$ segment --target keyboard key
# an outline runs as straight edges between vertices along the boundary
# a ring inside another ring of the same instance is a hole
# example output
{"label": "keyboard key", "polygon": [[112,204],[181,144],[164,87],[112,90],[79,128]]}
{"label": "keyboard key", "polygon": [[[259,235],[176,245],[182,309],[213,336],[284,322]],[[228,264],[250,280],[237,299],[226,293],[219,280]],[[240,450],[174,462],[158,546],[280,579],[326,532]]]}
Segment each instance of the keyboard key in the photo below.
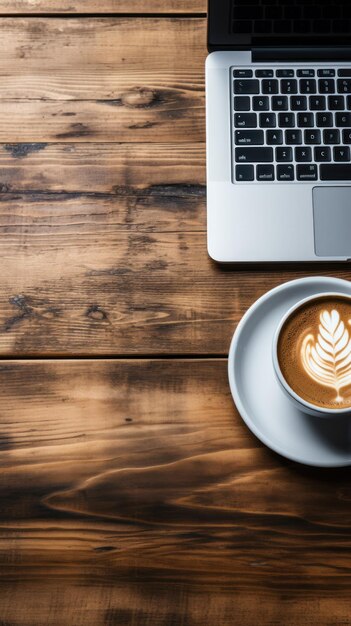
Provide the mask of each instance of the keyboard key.
{"label": "keyboard key", "polygon": [[323,94],[334,93],[335,91],[335,81],[333,80],[327,79],[321,80],[321,78],[318,82],[319,92]]}
{"label": "keyboard key", "polygon": [[274,74],[273,70],[269,69],[263,69],[259,70],[256,70],[255,75],[258,78],[273,78]]}
{"label": "keyboard key", "polygon": [[261,113],[259,116],[259,124],[261,128],[274,128],[276,125],[276,115],[273,113]]}
{"label": "keyboard key", "polygon": [[295,161],[298,162],[308,162],[312,161],[312,151],[310,147],[299,147],[295,148]]}
{"label": "keyboard key", "polygon": [[311,96],[309,99],[309,106],[310,110],[320,111],[324,111],[326,108],[326,100],[325,96]]}
{"label": "keyboard key", "polygon": [[272,99],[272,110],[277,111],[284,111],[288,110],[288,98],[285,96],[273,96]]}
{"label": "keyboard key", "polygon": [[334,161],[339,162],[345,162],[350,161],[350,148],[347,146],[337,146],[339,147],[334,147],[333,151],[334,157]]}
{"label": "keyboard key", "polygon": [[253,181],[254,179],[254,166],[252,165],[237,165],[235,169],[235,177],[236,181],[246,182],[247,181]]}
{"label": "keyboard key", "polygon": [[302,143],[302,131],[298,129],[293,129],[295,130],[286,130],[285,133],[285,138],[286,144],[291,145],[297,145]]}
{"label": "keyboard key", "polygon": [[297,180],[302,181],[316,181],[318,178],[318,172],[317,165],[313,163],[314,164],[298,164],[297,167]]}
{"label": "keyboard key", "polygon": [[302,128],[309,127],[314,127],[314,117],[313,113],[298,113],[297,116],[297,123],[299,127],[304,127]]}
{"label": "keyboard key", "polygon": [[234,69],[233,76],[236,78],[251,78],[253,75],[253,71],[249,69],[236,69],[235,71]]}
{"label": "keyboard key", "polygon": [[266,143],[269,145],[279,145],[283,144],[283,131],[279,130],[267,130],[266,133]]}
{"label": "keyboard key", "polygon": [[279,78],[293,78],[295,74],[295,73],[294,69],[287,68],[285,69],[281,69],[276,71],[276,76]]}
{"label": "keyboard key", "polygon": [[314,77],[315,75],[315,70],[311,69],[300,69],[298,70],[297,71],[297,76],[300,77],[305,78]]}
{"label": "keyboard key", "polygon": [[264,145],[264,130],[235,130],[235,145]]}
{"label": "keyboard key", "polygon": [[316,162],[322,162],[331,161],[331,151],[330,147],[326,146],[322,146],[324,147],[316,147],[314,150],[314,158]]}
{"label": "keyboard key", "polygon": [[315,94],[317,90],[316,80],[314,79],[304,79],[299,81],[300,83],[300,92],[303,94]]}
{"label": "keyboard key", "polygon": [[319,145],[321,142],[321,131],[318,129],[313,129],[311,130],[305,130],[304,136],[304,140],[306,145]]}
{"label": "keyboard key", "polygon": [[343,139],[343,143],[346,144],[351,144],[351,129],[345,129],[342,131]]}
{"label": "keyboard key", "polygon": [[349,79],[340,79],[338,80],[337,81],[337,87],[338,93],[351,93],[351,80]]}
{"label": "keyboard key", "polygon": [[338,76],[341,77],[347,78],[351,78],[351,68],[343,68],[338,70]]}
{"label": "keyboard key", "polygon": [[259,81],[255,79],[251,79],[253,80],[234,80],[234,93],[239,95],[246,94],[259,94],[260,89],[259,88]]}
{"label": "keyboard key", "polygon": [[276,161],[279,162],[291,162],[293,159],[293,152],[292,148],[288,147],[279,147],[277,148],[276,149]]}
{"label": "keyboard key", "polygon": [[319,69],[318,72],[317,71],[319,77],[334,77],[335,75],[335,70],[333,69],[327,68],[325,69]]}
{"label": "keyboard key", "polygon": [[234,115],[234,123],[236,127],[245,128],[256,128],[257,126],[257,114],[255,113],[238,113]]}
{"label": "keyboard key", "polygon": [[262,81],[262,93],[268,95],[278,94],[279,90],[279,84],[278,80],[274,79],[265,79],[263,80]]}
{"label": "keyboard key", "polygon": [[327,129],[323,131],[323,137],[324,143],[328,145],[339,144],[340,142],[340,131],[337,129]]}
{"label": "keyboard key", "polygon": [[277,180],[282,182],[289,181],[294,181],[295,178],[294,173],[294,166],[291,164],[285,164],[283,165],[278,165],[277,168]]}
{"label": "keyboard key", "polygon": [[265,182],[273,181],[275,180],[274,167],[273,165],[257,165],[257,170],[256,179],[259,181],[267,181]]}
{"label": "keyboard key", "polygon": [[351,112],[347,112],[345,113],[336,113],[336,125],[340,127],[350,127],[351,125]]}
{"label": "keyboard key", "polygon": [[239,111],[249,111],[251,107],[250,102],[250,98],[247,96],[237,96],[235,97],[234,98],[234,110]]}
{"label": "keyboard key", "polygon": [[342,96],[330,96],[329,95],[328,100],[329,109],[333,111],[344,110],[345,106],[344,105],[344,97]]}
{"label": "keyboard key", "polygon": [[320,179],[323,181],[347,181],[351,180],[351,164],[322,164],[320,167]]}
{"label": "keyboard key", "polygon": [[291,109],[297,111],[303,111],[307,110],[307,100],[306,96],[296,96],[291,97]]}
{"label": "keyboard key", "polygon": [[297,80],[293,79],[291,80],[282,80],[281,83],[281,93],[284,94],[296,94],[297,92]]}
{"label": "keyboard key", "polygon": [[273,149],[269,147],[259,148],[251,148],[241,147],[235,149],[235,159],[237,163],[246,162],[256,163],[259,162],[269,162],[273,161]]}
{"label": "keyboard key", "polygon": [[329,112],[325,112],[323,113],[317,113],[316,118],[316,122],[318,127],[323,128],[328,127],[332,127],[333,125],[333,114]]}
{"label": "keyboard key", "polygon": [[265,111],[269,110],[269,98],[266,96],[255,96],[253,99],[253,110],[256,111]]}
{"label": "keyboard key", "polygon": [[279,113],[278,119],[279,127],[284,128],[294,128],[295,126],[295,114],[293,113]]}

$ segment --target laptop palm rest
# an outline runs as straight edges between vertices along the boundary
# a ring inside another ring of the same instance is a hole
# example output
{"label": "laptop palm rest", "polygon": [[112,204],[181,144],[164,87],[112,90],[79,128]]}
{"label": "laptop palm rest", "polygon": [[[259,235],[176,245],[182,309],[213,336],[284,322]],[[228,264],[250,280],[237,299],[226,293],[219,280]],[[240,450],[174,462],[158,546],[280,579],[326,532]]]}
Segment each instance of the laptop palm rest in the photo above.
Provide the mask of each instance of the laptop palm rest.
{"label": "laptop palm rest", "polygon": [[351,187],[344,186],[342,187],[315,187],[313,190],[313,210],[314,232],[315,252],[317,256],[328,257],[344,257],[351,258]]}

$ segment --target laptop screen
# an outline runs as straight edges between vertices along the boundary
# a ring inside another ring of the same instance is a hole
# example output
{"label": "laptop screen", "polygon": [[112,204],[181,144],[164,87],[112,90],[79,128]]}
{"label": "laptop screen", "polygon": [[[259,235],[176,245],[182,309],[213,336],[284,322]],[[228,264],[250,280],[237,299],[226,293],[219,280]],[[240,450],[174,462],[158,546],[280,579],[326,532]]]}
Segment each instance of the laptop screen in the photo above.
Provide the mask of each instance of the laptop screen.
{"label": "laptop screen", "polygon": [[272,46],[329,46],[333,45],[346,46],[351,45],[351,0],[231,0],[230,33],[233,39],[234,45],[247,47]]}

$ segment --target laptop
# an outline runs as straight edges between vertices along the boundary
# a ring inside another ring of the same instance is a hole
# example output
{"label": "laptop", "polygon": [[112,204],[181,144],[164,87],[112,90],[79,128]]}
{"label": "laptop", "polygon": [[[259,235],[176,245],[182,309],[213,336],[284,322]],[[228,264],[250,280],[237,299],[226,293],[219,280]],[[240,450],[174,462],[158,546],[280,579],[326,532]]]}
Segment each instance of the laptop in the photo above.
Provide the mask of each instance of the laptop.
{"label": "laptop", "polygon": [[209,255],[218,262],[226,263],[351,261],[351,2],[342,0],[209,0],[208,27],[208,47],[210,52],[206,62],[207,182],[207,223]]}

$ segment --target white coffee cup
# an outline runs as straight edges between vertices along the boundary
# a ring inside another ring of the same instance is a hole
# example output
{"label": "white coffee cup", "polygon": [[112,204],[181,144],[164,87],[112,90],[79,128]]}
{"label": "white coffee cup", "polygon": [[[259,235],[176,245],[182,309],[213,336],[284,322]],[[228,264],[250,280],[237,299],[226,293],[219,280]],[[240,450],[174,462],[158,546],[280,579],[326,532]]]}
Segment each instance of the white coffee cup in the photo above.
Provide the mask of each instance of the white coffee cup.
{"label": "white coffee cup", "polygon": [[324,293],[318,293],[301,300],[291,307],[281,320],[278,326],[273,339],[273,347],[272,351],[274,371],[282,389],[291,402],[300,410],[309,414],[320,417],[327,417],[351,415],[351,406],[338,409],[326,408],[310,403],[297,394],[291,387],[286,380],[281,370],[278,355],[278,344],[281,331],[285,323],[296,310],[308,303],[319,299],[320,298],[336,297],[351,301],[351,296],[336,292],[326,292]]}

